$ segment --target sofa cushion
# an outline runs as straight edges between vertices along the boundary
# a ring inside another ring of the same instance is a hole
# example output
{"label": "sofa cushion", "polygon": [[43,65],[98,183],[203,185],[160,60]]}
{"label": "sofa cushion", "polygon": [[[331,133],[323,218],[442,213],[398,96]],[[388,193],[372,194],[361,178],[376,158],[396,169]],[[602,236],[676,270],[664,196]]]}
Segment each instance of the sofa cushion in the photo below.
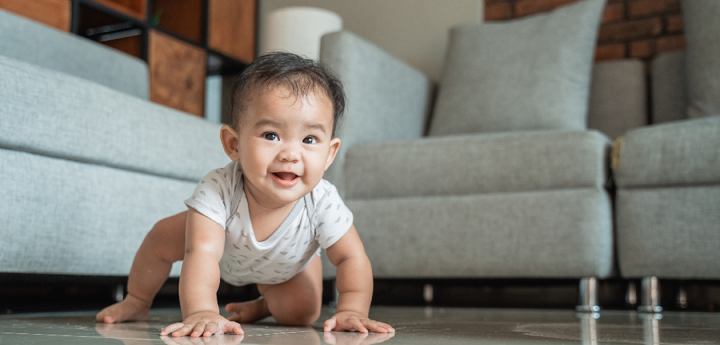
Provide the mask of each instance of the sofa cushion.
{"label": "sofa cushion", "polygon": [[0,55],[31,63],[46,68],[74,75],[144,99],[148,99],[148,69],[146,63],[141,60],[103,45],[78,36],[62,32],[55,29],[10,13],[0,9]]}
{"label": "sofa cushion", "polygon": [[441,82],[430,134],[435,135],[515,130],[558,129],[586,129],[586,122],[591,73],[596,36],[605,0],[583,0],[548,13],[506,22],[465,25],[452,28],[444,73]]}
{"label": "sofa cushion", "polygon": [[353,211],[357,228],[373,267],[373,275],[377,278],[576,278],[591,276],[604,277],[611,275],[613,263],[613,241],[611,207],[610,199],[605,190],[595,188],[454,196],[398,198],[365,200],[350,200],[346,203]]}
{"label": "sofa cushion", "polygon": [[602,188],[608,179],[607,167],[610,142],[608,138],[596,131],[537,131],[533,132],[511,132],[477,135],[464,135],[368,144],[354,147],[349,150],[345,166],[346,199],[358,199],[421,196],[452,195],[543,190],[567,188]]}
{"label": "sofa cushion", "polygon": [[658,55],[652,62],[652,124],[688,119],[687,108],[687,84],[685,55],[685,51],[676,51],[669,53]]}
{"label": "sofa cushion", "polygon": [[174,178],[197,181],[209,171],[215,168],[225,166],[229,161],[219,140],[219,125],[205,121],[197,117],[161,106],[95,83],[90,81],[0,56],[0,148],[5,148]]}
{"label": "sofa cushion", "polygon": [[[0,217],[0,245],[0,273],[24,273],[121,276],[128,275],[135,254],[145,236],[155,223],[161,219],[187,209],[181,200],[193,194],[195,183],[81,163],[11,150],[0,149],[0,205],[4,205]],[[175,265],[173,276],[179,275],[179,265]]]}
{"label": "sofa cushion", "polygon": [[588,123],[589,128],[599,130],[614,139],[631,129],[647,125],[648,123],[645,67],[641,60],[634,59],[601,62],[594,65],[589,106]]}
{"label": "sofa cushion", "polygon": [[688,109],[688,116],[692,118],[713,115],[720,115],[720,57],[720,19],[720,1],[714,0],[682,0],[686,46],[686,60],[689,104]]}
{"label": "sofa cushion", "polygon": [[703,118],[656,125],[633,130],[624,135],[621,141],[617,142],[614,148],[619,159],[614,164],[614,179],[617,185],[622,188],[629,188],[645,186],[665,186],[703,184],[715,184],[720,183],[720,116],[711,116]]}

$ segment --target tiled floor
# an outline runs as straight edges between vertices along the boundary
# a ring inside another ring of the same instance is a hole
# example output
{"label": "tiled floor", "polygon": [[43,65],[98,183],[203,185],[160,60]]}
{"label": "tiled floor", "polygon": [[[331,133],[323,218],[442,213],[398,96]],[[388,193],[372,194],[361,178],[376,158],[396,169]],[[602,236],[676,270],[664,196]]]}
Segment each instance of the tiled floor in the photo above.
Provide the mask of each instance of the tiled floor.
{"label": "tiled floor", "polygon": [[720,344],[720,313],[665,313],[659,317],[623,311],[604,311],[597,315],[581,314],[565,310],[530,310],[397,307],[374,307],[371,313],[372,317],[391,324],[397,331],[395,335],[347,333],[322,333],[321,324],[331,313],[326,308],[315,327],[298,328],[279,326],[269,319],[257,324],[243,325],[245,336],[225,335],[202,339],[160,337],[158,333],[165,326],[181,319],[179,309],[154,309],[148,322],[125,323],[115,325],[95,324],[92,312],[13,315],[0,316],[0,344],[124,344],[128,345],[175,344],[284,344],[313,345],[328,344],[351,345],[387,343],[392,344],[624,344]]}

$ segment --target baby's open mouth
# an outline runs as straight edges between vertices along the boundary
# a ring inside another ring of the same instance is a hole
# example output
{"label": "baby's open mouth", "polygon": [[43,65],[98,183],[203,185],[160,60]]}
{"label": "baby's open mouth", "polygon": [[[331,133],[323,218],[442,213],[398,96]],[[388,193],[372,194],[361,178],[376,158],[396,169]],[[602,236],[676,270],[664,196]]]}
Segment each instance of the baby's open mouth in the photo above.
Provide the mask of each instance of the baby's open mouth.
{"label": "baby's open mouth", "polygon": [[282,180],[287,181],[292,181],[294,180],[299,176],[295,174],[287,172],[277,172],[272,174],[276,175],[275,176]]}

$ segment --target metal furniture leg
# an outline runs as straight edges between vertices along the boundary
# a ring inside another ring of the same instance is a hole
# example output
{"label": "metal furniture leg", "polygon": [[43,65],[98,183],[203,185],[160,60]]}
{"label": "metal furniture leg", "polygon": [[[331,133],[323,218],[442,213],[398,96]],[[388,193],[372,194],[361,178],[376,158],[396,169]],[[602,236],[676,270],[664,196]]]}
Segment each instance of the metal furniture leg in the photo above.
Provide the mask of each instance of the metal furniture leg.
{"label": "metal furniture leg", "polygon": [[585,277],[580,280],[579,291],[579,305],[575,308],[579,312],[588,312],[592,313],[599,312],[600,308],[597,303],[598,299],[598,281],[596,277]]}
{"label": "metal furniture leg", "polygon": [[649,313],[660,313],[663,309],[660,305],[660,295],[658,279],[654,276],[652,276],[643,278],[642,283],[641,304],[638,308],[638,312]]}

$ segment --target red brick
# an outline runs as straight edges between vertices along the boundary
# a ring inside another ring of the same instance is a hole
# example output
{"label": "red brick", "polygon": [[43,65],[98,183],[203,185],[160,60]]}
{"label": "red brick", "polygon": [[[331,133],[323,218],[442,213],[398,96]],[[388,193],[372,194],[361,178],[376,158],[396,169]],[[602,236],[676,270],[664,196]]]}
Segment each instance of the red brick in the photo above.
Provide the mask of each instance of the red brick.
{"label": "red brick", "polygon": [[685,48],[685,40],[683,35],[676,35],[674,36],[668,36],[660,38],[657,43],[657,53],[661,53],[678,50],[681,50]]}
{"label": "red brick", "polygon": [[646,17],[663,14],[679,13],[680,9],[680,0],[639,0],[628,3],[628,16],[632,19]]}
{"label": "red brick", "polygon": [[625,16],[625,5],[622,3],[617,3],[615,4],[609,4],[605,7],[602,19],[603,24],[611,22],[615,22],[623,20]]}
{"label": "red brick", "polygon": [[656,54],[656,40],[643,40],[631,42],[630,47],[630,56],[638,58],[650,58]]}
{"label": "red brick", "polygon": [[622,59],[626,57],[626,44],[610,44],[608,45],[600,45],[596,47],[595,56],[595,61],[599,61],[617,59]]}
{"label": "red brick", "polygon": [[486,6],[484,16],[486,21],[500,20],[511,19],[512,17],[512,9],[510,4],[504,3]]}
{"label": "red brick", "polygon": [[662,22],[660,18],[649,18],[651,19],[637,20],[624,22],[613,24],[607,24],[601,26],[598,38],[599,41],[605,43],[613,43],[626,42],[638,39],[652,37],[661,34],[662,30]]}
{"label": "red brick", "polygon": [[520,0],[515,3],[515,13],[516,17],[521,17],[536,13],[542,12],[549,11],[563,5],[571,3],[577,0]]}
{"label": "red brick", "polygon": [[666,32],[669,33],[682,33],[684,30],[684,24],[682,15],[671,15],[673,16],[668,16],[666,19]]}

